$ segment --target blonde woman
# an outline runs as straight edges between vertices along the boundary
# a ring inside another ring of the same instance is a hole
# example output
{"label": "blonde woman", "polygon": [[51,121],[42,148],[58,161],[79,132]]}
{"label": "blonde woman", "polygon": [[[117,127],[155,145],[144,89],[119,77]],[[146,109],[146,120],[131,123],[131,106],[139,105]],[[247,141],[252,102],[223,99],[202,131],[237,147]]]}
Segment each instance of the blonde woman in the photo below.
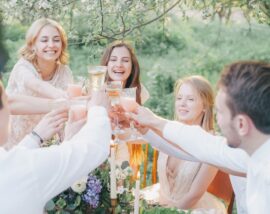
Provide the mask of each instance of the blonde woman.
{"label": "blonde woman", "polygon": [[[72,83],[72,76],[70,68],[67,65],[68,61],[67,46],[67,39],[65,31],[60,24],[53,20],[45,18],[43,18],[34,22],[28,30],[26,36],[26,40],[25,45],[19,50],[20,58],[11,72],[6,90],[7,94],[11,97],[22,96],[28,96],[27,102],[31,102],[31,97],[51,99],[67,98],[66,90],[68,83]],[[35,107],[25,110],[28,114],[32,112],[36,115],[15,115],[11,116],[11,130],[8,142],[10,147],[18,143],[25,135],[29,133],[42,117]],[[40,106],[42,107],[42,113],[44,113],[44,106],[42,106],[44,102],[40,102]]]}
{"label": "blonde woman", "polygon": [[[155,201],[164,206],[181,208],[182,209],[195,209],[197,213],[222,213],[226,213],[225,205],[214,196],[206,192],[209,185],[212,181],[217,173],[217,169],[206,164],[194,162],[178,159],[160,152],[158,160],[158,169],[159,183],[153,186],[146,188],[143,193],[147,199]],[[175,87],[175,119],[185,124],[202,126],[207,132],[213,132],[214,128],[213,123],[214,119],[213,116],[214,94],[210,84],[206,79],[201,76],[192,76],[178,80]],[[152,134],[146,133],[145,137],[149,142],[158,140],[160,141],[164,140]]]}

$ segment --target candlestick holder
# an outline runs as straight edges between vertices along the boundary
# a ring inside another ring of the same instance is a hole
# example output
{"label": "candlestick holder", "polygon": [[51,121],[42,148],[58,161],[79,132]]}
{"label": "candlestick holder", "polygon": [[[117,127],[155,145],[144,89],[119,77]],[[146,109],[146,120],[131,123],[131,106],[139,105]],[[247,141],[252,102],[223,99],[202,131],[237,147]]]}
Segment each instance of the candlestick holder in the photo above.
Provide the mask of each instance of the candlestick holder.
{"label": "candlestick holder", "polygon": [[111,207],[110,211],[112,211],[109,213],[113,214],[117,214],[116,213],[117,199],[111,199]]}

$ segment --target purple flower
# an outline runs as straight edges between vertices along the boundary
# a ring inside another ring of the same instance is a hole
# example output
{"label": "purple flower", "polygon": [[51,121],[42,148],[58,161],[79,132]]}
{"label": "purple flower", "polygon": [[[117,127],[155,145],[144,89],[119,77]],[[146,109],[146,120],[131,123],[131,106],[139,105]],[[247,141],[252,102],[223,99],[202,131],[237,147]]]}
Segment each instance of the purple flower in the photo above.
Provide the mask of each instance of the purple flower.
{"label": "purple flower", "polygon": [[82,198],[83,200],[94,208],[97,208],[99,203],[100,194],[102,187],[101,182],[96,176],[92,175],[91,174],[88,178],[86,187],[86,191],[85,192],[82,196]]}

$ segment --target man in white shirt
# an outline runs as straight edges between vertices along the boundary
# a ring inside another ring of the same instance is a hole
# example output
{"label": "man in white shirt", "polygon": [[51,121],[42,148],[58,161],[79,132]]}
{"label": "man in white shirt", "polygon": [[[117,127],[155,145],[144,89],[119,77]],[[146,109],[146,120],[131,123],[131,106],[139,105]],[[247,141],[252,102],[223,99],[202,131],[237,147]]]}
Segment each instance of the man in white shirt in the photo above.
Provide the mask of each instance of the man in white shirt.
{"label": "man in white shirt", "polygon": [[87,174],[102,163],[108,157],[111,134],[111,129],[109,119],[105,108],[106,104],[106,98],[104,94],[100,92],[94,93],[88,107],[88,120],[78,133],[69,140],[64,142],[60,145],[43,148],[37,148],[37,141],[42,133],[38,133],[36,136],[28,135],[20,144],[8,152],[2,147],[6,142],[8,134],[9,111],[7,98],[0,80],[0,176],[0,213],[3,214],[35,214],[42,213],[45,204],[53,197],[69,187],[76,181]]}
{"label": "man in white shirt", "polygon": [[[212,136],[199,127],[193,126],[189,126],[176,122],[169,121],[158,117],[149,110],[142,107],[138,108],[137,114],[132,117],[141,124],[149,127],[162,133],[163,137],[173,143],[169,146],[173,146],[177,151],[180,147],[200,161],[224,167],[230,170],[246,173],[247,179],[247,201],[248,213],[252,214],[257,213],[269,213],[270,207],[270,203],[268,203],[270,196],[270,119],[270,65],[262,62],[250,62],[236,62],[226,67],[223,71],[218,85],[219,88],[216,99],[217,119],[218,124],[223,134],[227,139],[217,136]],[[243,150],[249,155],[242,154],[238,157],[239,151],[238,147]],[[229,146],[234,148],[230,150]]]}

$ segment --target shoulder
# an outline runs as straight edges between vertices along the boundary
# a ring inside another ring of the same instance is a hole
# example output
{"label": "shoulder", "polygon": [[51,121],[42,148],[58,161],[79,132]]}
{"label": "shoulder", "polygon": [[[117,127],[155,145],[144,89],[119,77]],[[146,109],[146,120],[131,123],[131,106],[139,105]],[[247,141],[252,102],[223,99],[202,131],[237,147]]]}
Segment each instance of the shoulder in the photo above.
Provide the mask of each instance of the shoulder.
{"label": "shoulder", "polygon": [[68,65],[64,64],[59,64],[59,69],[58,67],[59,71],[68,73],[72,73],[71,69]]}
{"label": "shoulder", "polygon": [[16,73],[18,72],[22,73],[24,71],[28,71],[37,75],[38,75],[38,72],[37,71],[31,62],[29,62],[29,61],[22,58],[20,58],[14,66],[12,72],[12,73]]}

